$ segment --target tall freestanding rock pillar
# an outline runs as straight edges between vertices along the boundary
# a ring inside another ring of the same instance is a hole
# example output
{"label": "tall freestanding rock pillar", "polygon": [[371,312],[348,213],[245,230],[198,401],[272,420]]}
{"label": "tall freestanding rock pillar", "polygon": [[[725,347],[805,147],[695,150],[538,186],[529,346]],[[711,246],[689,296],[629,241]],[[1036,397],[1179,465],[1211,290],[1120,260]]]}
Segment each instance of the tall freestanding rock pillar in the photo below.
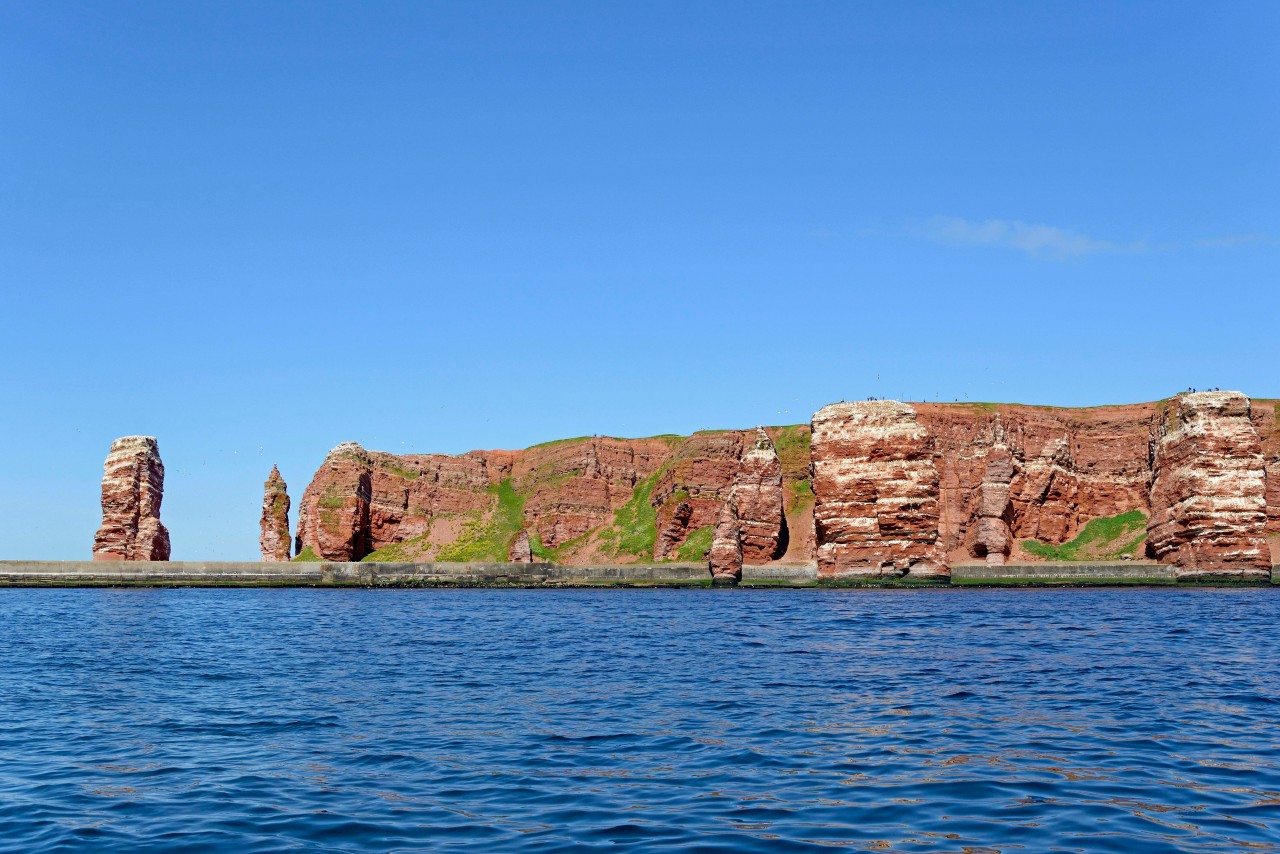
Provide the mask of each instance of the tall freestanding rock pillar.
{"label": "tall freestanding rock pillar", "polygon": [[263,562],[286,562],[290,560],[291,544],[289,525],[289,514],[291,502],[287,492],[287,486],[277,467],[273,466],[270,475],[264,485],[264,496],[261,521],[260,548]]}
{"label": "tall freestanding rock pillar", "polygon": [[93,550],[93,560],[166,561],[170,556],[169,532],[159,520],[163,495],[164,467],[159,454],[157,441],[154,437],[127,436],[113,442],[105,463],[101,497],[103,521],[95,536]]}

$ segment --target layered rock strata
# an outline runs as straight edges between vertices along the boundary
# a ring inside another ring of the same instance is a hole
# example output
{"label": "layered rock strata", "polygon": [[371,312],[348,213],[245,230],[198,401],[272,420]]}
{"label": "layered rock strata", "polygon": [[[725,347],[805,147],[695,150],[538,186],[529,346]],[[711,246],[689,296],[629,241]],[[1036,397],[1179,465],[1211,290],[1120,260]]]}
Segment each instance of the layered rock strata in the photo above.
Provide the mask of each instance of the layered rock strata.
{"label": "layered rock strata", "polygon": [[1012,546],[1012,537],[1009,524],[1012,518],[1012,504],[1010,500],[1011,484],[1014,472],[1013,456],[1005,446],[995,446],[988,455],[985,473],[980,488],[980,504],[975,556],[984,557],[988,565],[1003,565],[1009,556]]}
{"label": "layered rock strata", "polygon": [[708,555],[709,567],[714,580],[735,582],[740,579],[742,566],[764,564],[782,556],[787,547],[787,522],[784,509],[782,467],[773,442],[763,428],[757,427],[749,445],[744,447],[727,499],[723,501]]}
{"label": "layered rock strata", "polygon": [[742,453],[731,493],[731,502],[736,509],[742,544],[742,559],[747,565],[763,564],[780,557],[786,549],[786,537],[787,531],[784,510],[782,466],[773,442],[762,427],[757,427],[749,447]]}
{"label": "layered rock strata", "polygon": [[[1250,419],[1258,435],[1265,468],[1267,517],[1266,532],[1271,538],[1280,535],[1280,405],[1280,401],[1253,398],[1250,402]],[[1273,545],[1273,559],[1280,559],[1280,554]]]}
{"label": "layered rock strata", "polygon": [[939,540],[940,480],[928,434],[910,405],[887,400],[827,405],[812,419],[812,486],[815,497],[814,515],[818,541],[817,556],[820,574],[831,577],[899,577],[910,572],[934,574],[945,558]]}
{"label": "layered rock strata", "polygon": [[1073,541],[1091,520],[1121,517],[1136,510],[1150,518],[1146,542],[1131,541],[1123,555],[1185,566],[1186,577],[1255,578],[1270,561],[1265,534],[1280,527],[1280,492],[1270,471],[1280,469],[1280,436],[1275,436],[1275,406],[1269,402],[1255,410],[1238,392],[1190,393],[1155,403],[1075,409],[996,404],[907,404],[890,401],[844,403],[825,408],[814,417],[812,451],[819,572],[826,577],[895,575],[903,572],[944,574],[950,564],[978,560],[991,564],[1044,559],[1021,548],[1028,540],[1055,547]]}
{"label": "layered rock strata", "polygon": [[367,451],[357,443],[347,442],[337,446],[328,454],[320,470],[304,492],[301,501],[296,538],[296,552],[301,555],[308,549],[317,556],[336,561],[358,560],[372,551],[371,542],[373,483],[373,463]]}
{"label": "layered rock strata", "polygon": [[681,444],[659,471],[650,502],[657,510],[657,531],[653,559],[659,561],[676,558],[680,547],[694,531],[716,525],[725,502],[729,499],[740,469],[744,446],[744,434],[738,431],[695,434]]}
{"label": "layered rock strata", "polygon": [[263,562],[287,562],[291,556],[291,541],[289,523],[289,513],[291,504],[286,485],[277,467],[273,466],[269,476],[264,485],[264,495],[260,527],[260,547]]}
{"label": "layered rock strata", "polygon": [[157,440],[153,437],[129,436],[114,440],[105,462],[101,490],[102,524],[94,536],[93,560],[166,561],[170,556],[169,532],[160,520],[164,483],[164,467],[159,454]]}
{"label": "layered rock strata", "polygon": [[1148,548],[1157,559],[1175,566],[1180,579],[1231,576],[1244,580],[1269,580],[1271,561],[1267,541],[1267,472],[1260,438],[1251,419],[1250,400],[1241,394],[1232,392],[1205,392],[1180,395],[1169,404],[1155,441]]}
{"label": "layered rock strata", "polygon": [[713,583],[736,584],[741,578],[743,562],[742,532],[739,517],[739,509],[732,498],[725,502],[715,528],[711,547],[708,554],[708,561]]}
{"label": "layered rock strata", "polygon": [[[1241,577],[1241,567],[1259,569],[1269,558],[1257,531],[1258,507],[1263,515],[1262,536],[1280,534],[1280,442],[1275,403],[1228,396],[1220,406],[1185,395],[1169,401],[1076,409],[998,404],[908,404],[885,400],[835,404],[817,412],[811,425],[632,439],[595,436],[549,443],[519,451],[474,451],[458,455],[390,455],[348,443],[334,449],[308,486],[300,506],[297,547],[305,556],[333,560],[503,560],[524,554],[519,532],[527,532],[530,550],[564,565],[706,559],[729,575],[741,564],[817,560],[822,577],[942,578],[956,562],[1040,561],[1069,545],[1078,559],[1148,558]],[[1077,538],[1091,521],[1134,516],[1133,510],[1152,517],[1152,536],[1144,543],[1140,517],[1132,536],[1103,553]],[[1200,518],[1200,504],[1178,496],[1191,490],[1217,508]],[[1198,476],[1215,465],[1230,467],[1232,476]],[[1167,427],[1174,422],[1191,426],[1180,438]]]}

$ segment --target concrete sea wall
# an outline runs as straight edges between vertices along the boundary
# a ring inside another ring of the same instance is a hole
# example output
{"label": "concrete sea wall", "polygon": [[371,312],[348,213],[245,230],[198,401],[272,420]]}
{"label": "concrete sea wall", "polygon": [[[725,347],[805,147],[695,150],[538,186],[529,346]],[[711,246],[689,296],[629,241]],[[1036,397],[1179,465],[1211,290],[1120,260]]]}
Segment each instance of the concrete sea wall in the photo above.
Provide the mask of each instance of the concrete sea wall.
{"label": "concrete sea wall", "polygon": [[[401,563],[341,562],[287,563],[187,561],[0,561],[0,587],[199,586],[245,586],[404,587],[429,586],[493,587],[706,586],[712,581],[705,563],[636,564],[580,567],[535,563]],[[1149,562],[1079,563],[1054,563],[994,565],[958,565],[952,569],[952,586],[1008,586],[1052,584],[1177,584],[1173,568]],[[828,586],[819,580],[815,564],[787,566],[744,566],[742,587],[799,587]],[[1280,583],[1280,566],[1272,570],[1273,583]]]}

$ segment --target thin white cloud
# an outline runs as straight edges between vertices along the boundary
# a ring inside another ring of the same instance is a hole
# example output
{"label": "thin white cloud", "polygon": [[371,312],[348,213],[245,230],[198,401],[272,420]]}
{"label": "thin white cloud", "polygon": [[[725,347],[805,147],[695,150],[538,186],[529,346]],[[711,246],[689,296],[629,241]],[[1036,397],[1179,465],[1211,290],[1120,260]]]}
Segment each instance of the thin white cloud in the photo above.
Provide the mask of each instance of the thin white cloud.
{"label": "thin white cloud", "polygon": [[1098,239],[1062,228],[1011,220],[989,220],[978,222],[956,217],[936,216],[927,221],[920,231],[921,236],[936,242],[957,245],[1000,247],[1017,250],[1036,258],[1063,260],[1101,252],[1132,252],[1147,249],[1143,243],[1121,244]]}
{"label": "thin white cloud", "polygon": [[1277,243],[1277,239],[1261,234],[1237,234],[1199,239],[1192,243],[1196,248],[1236,248],[1254,245],[1267,245]]}

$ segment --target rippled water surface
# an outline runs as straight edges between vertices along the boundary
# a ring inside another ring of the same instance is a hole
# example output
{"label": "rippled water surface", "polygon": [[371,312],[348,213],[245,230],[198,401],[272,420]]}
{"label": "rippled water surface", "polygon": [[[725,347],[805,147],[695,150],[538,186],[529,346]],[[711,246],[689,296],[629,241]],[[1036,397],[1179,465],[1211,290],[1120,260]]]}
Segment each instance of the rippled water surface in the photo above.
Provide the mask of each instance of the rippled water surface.
{"label": "rippled water surface", "polygon": [[0,847],[6,850],[383,851],[469,846],[485,850],[600,848],[785,851],[834,845],[906,851],[1223,851],[1280,849],[1280,593],[1268,590],[1111,590],[743,591],[0,590]]}

